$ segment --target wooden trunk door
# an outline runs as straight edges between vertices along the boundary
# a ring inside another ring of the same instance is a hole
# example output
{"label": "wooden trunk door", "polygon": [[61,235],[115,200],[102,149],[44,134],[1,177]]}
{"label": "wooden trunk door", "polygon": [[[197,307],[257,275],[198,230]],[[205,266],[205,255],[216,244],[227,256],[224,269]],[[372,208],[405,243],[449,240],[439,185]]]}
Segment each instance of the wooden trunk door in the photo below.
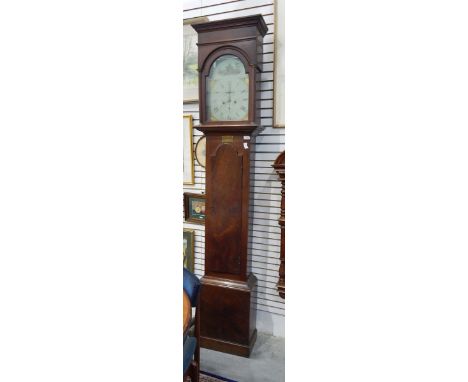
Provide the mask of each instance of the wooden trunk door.
{"label": "wooden trunk door", "polygon": [[205,226],[207,234],[206,239],[205,271],[209,273],[239,275],[245,273],[246,254],[244,254],[246,243],[245,230],[243,230],[243,219],[247,219],[245,208],[245,186],[246,176],[245,167],[248,163],[248,153],[242,145],[241,137],[229,137],[229,140],[220,136],[207,136],[207,173],[210,177],[206,179],[207,201],[207,216]]}

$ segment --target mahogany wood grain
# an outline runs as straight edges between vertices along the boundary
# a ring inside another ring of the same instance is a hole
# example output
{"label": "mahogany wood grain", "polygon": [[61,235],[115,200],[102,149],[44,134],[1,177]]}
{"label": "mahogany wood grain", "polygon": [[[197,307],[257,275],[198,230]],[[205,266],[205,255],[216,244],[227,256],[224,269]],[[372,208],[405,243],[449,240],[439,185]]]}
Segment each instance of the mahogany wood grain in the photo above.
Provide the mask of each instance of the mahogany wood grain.
{"label": "mahogany wood grain", "polygon": [[249,153],[244,150],[242,144],[242,137],[233,137],[233,143],[222,143],[222,137],[216,136],[210,136],[207,142],[207,170],[210,174],[206,181],[206,188],[207,194],[213,193],[212,197],[207,197],[207,217],[204,230],[210,234],[205,238],[207,255],[205,261],[205,274],[222,274],[235,279],[246,279],[247,231],[242,229],[242,221],[246,218],[245,214],[249,211],[243,211],[243,207],[246,203],[244,190],[249,188],[249,179],[244,179],[245,169],[249,162]]}

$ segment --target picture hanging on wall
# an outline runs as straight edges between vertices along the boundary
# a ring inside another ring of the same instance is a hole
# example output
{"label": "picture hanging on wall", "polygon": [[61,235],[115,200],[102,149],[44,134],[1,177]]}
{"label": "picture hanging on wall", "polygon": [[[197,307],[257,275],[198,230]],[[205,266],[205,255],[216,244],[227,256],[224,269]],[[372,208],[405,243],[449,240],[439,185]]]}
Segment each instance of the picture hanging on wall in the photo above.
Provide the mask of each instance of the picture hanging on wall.
{"label": "picture hanging on wall", "polygon": [[195,157],[200,166],[204,168],[206,167],[206,138],[207,137],[203,136],[198,141],[195,148]]}
{"label": "picture hanging on wall", "polygon": [[195,231],[191,229],[183,229],[183,266],[187,269],[193,273],[194,271],[194,251]]}
{"label": "picture hanging on wall", "polygon": [[204,224],[205,220],[206,199],[204,194],[184,193],[184,215],[186,222],[190,222],[198,224]]}
{"label": "picture hanging on wall", "polygon": [[194,185],[194,172],[193,149],[193,144],[192,137],[193,133],[192,116],[190,115],[184,115],[183,118],[183,181],[185,185]]}
{"label": "picture hanging on wall", "polygon": [[274,45],[274,117],[273,126],[278,128],[285,127],[285,13],[285,0],[275,0],[275,22]]}
{"label": "picture hanging on wall", "polygon": [[183,103],[189,103],[198,102],[198,47],[197,49],[198,36],[197,32],[190,26],[195,24],[208,21],[208,17],[200,17],[196,18],[184,20],[183,34]]}

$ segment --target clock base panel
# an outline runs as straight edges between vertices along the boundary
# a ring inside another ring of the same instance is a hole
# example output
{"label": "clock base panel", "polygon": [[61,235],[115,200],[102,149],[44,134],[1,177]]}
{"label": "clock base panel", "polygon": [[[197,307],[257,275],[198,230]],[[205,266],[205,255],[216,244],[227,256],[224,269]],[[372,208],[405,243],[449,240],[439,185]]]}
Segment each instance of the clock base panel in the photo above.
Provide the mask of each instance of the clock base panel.
{"label": "clock base panel", "polygon": [[203,277],[201,281],[200,302],[200,343],[202,347],[245,357],[249,357],[256,340],[256,310],[254,304],[257,281],[254,275],[250,274],[246,281],[236,281],[220,278]]}

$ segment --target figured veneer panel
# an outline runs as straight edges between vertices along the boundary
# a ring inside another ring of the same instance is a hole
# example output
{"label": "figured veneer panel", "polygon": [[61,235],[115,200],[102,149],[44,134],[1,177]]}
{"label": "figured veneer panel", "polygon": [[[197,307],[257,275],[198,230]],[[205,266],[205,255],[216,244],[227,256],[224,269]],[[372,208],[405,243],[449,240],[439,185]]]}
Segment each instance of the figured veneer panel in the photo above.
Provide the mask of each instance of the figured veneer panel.
{"label": "figured veneer panel", "polygon": [[203,302],[202,306],[203,314],[207,316],[222,317],[222,319],[215,321],[208,321],[203,328],[202,335],[211,338],[217,338],[226,341],[236,343],[248,343],[249,339],[249,325],[245,325],[245,317],[249,317],[250,301],[250,292],[247,290],[242,290],[231,288],[219,288],[215,286],[208,285],[204,285]]}
{"label": "figured veneer panel", "polygon": [[202,279],[200,307],[200,316],[204,318],[200,331],[201,341],[201,346],[207,348],[247,357],[249,356],[256,338],[256,330],[255,325],[256,319],[255,298],[257,281],[254,275],[250,274],[246,281],[235,281],[222,278],[206,276]]}
{"label": "figured veneer panel", "polygon": [[206,257],[206,270],[210,272],[240,274],[241,269],[242,199],[243,157],[243,152],[239,153],[233,144],[220,144],[216,149],[214,154],[209,157],[211,172],[210,182],[217,191],[212,194],[209,207],[209,218],[205,228],[211,233],[206,243],[206,251],[213,255]]}

